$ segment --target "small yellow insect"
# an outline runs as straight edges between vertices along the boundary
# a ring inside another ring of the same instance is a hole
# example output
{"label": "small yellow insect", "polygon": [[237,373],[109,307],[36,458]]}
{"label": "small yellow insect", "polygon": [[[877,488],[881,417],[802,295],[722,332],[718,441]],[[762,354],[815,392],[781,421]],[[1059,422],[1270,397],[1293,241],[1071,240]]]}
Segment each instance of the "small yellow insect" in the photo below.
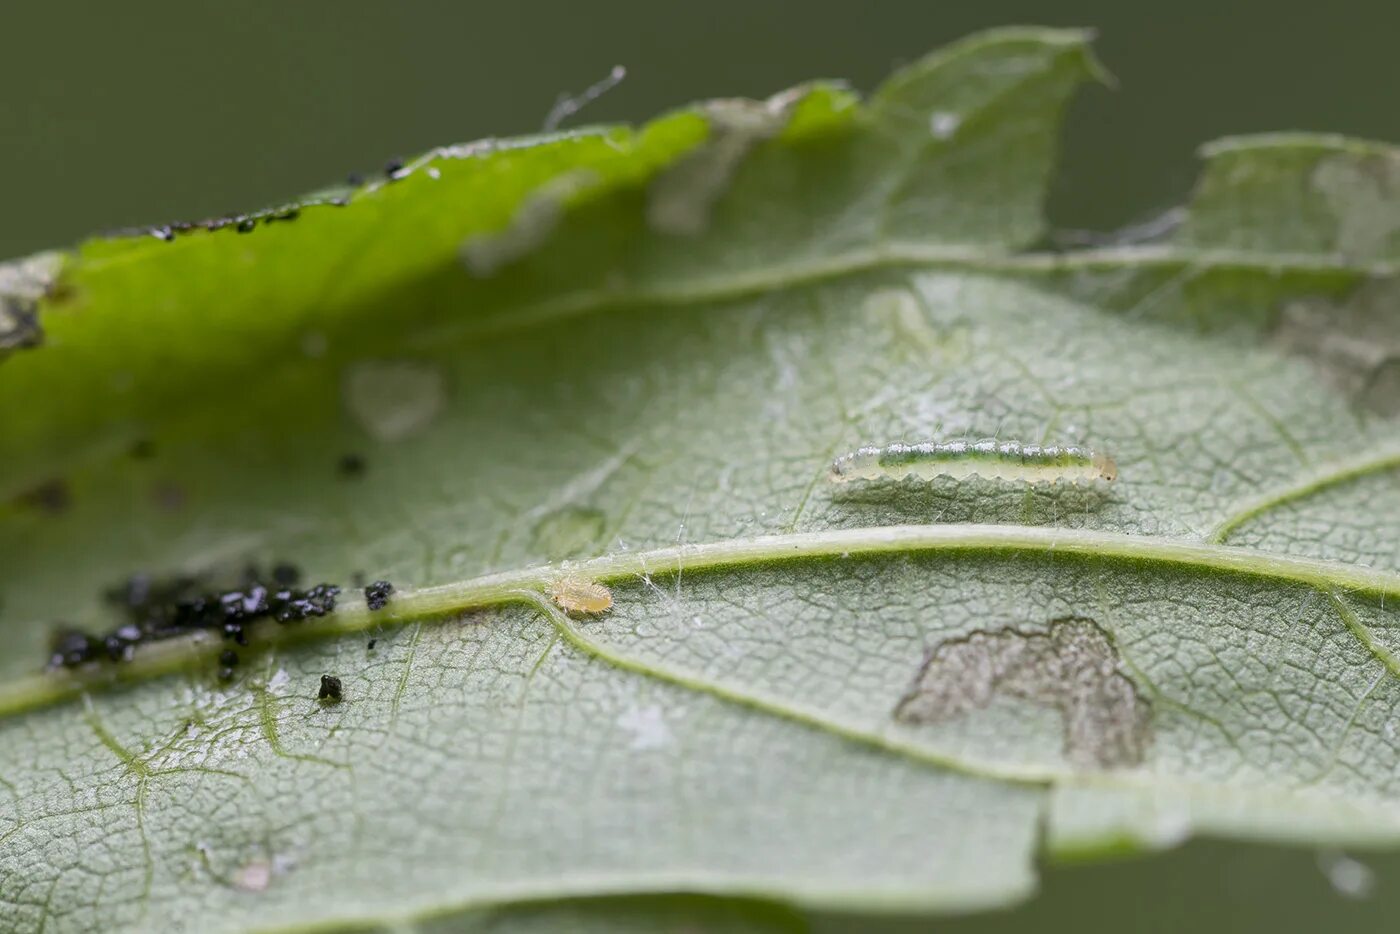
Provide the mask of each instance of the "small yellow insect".
{"label": "small yellow insect", "polygon": [[611,591],[601,583],[573,576],[566,576],[554,582],[550,590],[550,596],[557,605],[567,613],[595,615],[605,613],[612,607],[613,601]]}

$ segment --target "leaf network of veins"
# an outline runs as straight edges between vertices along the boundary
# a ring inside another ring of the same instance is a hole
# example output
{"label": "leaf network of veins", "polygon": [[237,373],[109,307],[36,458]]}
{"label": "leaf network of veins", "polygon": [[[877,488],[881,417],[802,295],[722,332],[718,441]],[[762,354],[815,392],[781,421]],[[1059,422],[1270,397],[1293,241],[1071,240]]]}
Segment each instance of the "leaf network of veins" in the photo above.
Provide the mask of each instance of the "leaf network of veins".
{"label": "leaf network of veins", "polygon": [[[676,546],[502,572],[398,593],[387,608],[371,612],[362,599],[349,598],[332,615],[292,628],[269,632],[267,642],[273,645],[346,635],[513,604],[542,609],[567,641],[611,664],[638,668],[592,644],[544,597],[565,574],[605,583],[650,579],[690,571],[736,569],[797,561],[906,553],[1052,554],[1076,559],[1172,566],[1201,574],[1236,575],[1302,584],[1329,596],[1335,612],[1362,646],[1396,676],[1400,676],[1400,658],[1385,648],[1347,608],[1345,596],[1400,600],[1400,574],[1331,560],[1305,558],[1224,544],[1231,532],[1275,508],[1358,478],[1400,467],[1400,451],[1379,451],[1336,463],[1237,506],[1200,540],[1140,536],[1104,531],[1006,525],[947,524],[895,525],[769,535]],[[94,675],[58,671],[32,675],[0,687],[0,715],[41,707],[114,683],[126,683],[183,670],[218,652],[219,643],[200,635],[147,646],[141,655],[120,667]],[[685,683],[684,676],[667,676]]]}

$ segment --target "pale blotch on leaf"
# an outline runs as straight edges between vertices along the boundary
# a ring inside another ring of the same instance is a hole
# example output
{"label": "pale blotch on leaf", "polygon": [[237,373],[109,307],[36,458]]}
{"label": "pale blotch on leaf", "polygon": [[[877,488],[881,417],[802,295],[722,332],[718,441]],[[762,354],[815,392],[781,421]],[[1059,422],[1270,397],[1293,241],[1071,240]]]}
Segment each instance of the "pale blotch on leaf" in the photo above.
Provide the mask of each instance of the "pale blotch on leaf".
{"label": "pale blotch on leaf", "polygon": [[1378,279],[1365,284],[1342,303],[1320,300],[1298,300],[1284,305],[1273,333],[1273,344],[1285,352],[1310,360],[1327,380],[1361,410],[1388,417],[1400,415],[1400,346],[1393,329],[1393,310],[1400,293],[1394,280]]}
{"label": "pale blotch on leaf", "polygon": [[948,140],[954,136],[961,124],[962,119],[959,114],[946,111],[934,111],[930,117],[930,133],[939,140]]}
{"label": "pale blotch on leaf", "polygon": [[1075,767],[1112,768],[1141,764],[1150,740],[1151,707],[1140,698],[1133,682],[1120,670],[1118,653],[1108,635],[1091,618],[1069,617],[1052,620],[1046,632],[1027,632],[1014,629],[979,631],[943,643],[931,652],[918,672],[915,683],[894,709],[895,719],[910,724],[944,723],[990,705],[999,697],[1009,697],[1055,708],[1063,718],[1066,756]]}
{"label": "pale blotch on leaf", "polygon": [[533,530],[532,541],[533,550],[552,561],[581,557],[596,552],[601,545],[606,532],[606,516],[601,510],[581,507],[567,507],[549,513],[538,522]]}
{"label": "pale blotch on leaf", "polygon": [[1361,159],[1351,156],[1339,156],[1322,160],[1313,171],[1312,183],[1323,196],[1334,215],[1337,226],[1334,249],[1348,259],[1369,260],[1388,256],[1395,251],[1394,239],[1400,231],[1400,154],[1377,154]]}
{"label": "pale blotch on leaf", "polygon": [[570,198],[600,182],[599,174],[590,170],[575,170],[550,180],[525,199],[506,228],[498,233],[471,237],[461,247],[462,261],[471,274],[480,278],[492,276],[499,270],[537,250],[554,233]]}
{"label": "pale blotch on leaf", "polygon": [[658,176],[649,188],[646,216],[651,228],[660,233],[682,236],[699,235],[708,225],[712,207],[728,186],[734,172],[754,145],[777,135],[787,124],[793,107],[801,97],[788,92],[763,102],[739,99],[713,101],[703,108],[710,125],[709,139]]}
{"label": "pale blotch on leaf", "polygon": [[426,429],[440,413],[446,402],[446,380],[442,369],[435,363],[407,360],[368,360],[352,364],[346,372],[343,383],[343,400],[348,411],[359,426],[379,442],[392,442],[408,438]]}
{"label": "pale blotch on leaf", "polygon": [[664,748],[672,743],[673,737],[660,706],[650,705],[646,707],[630,709],[619,715],[616,722],[618,727],[630,735],[630,748],[634,750],[648,750]]}
{"label": "pale blotch on leaf", "polygon": [[235,888],[243,892],[256,893],[266,891],[271,881],[273,868],[271,863],[264,859],[255,859],[235,870],[230,879],[230,884]]}
{"label": "pale blotch on leaf", "polygon": [[947,360],[956,360],[967,356],[969,347],[968,328],[959,326],[943,331],[932,324],[923,306],[907,289],[880,289],[871,293],[862,303],[862,313],[872,326],[891,335],[890,348],[899,358],[910,359],[937,357]]}

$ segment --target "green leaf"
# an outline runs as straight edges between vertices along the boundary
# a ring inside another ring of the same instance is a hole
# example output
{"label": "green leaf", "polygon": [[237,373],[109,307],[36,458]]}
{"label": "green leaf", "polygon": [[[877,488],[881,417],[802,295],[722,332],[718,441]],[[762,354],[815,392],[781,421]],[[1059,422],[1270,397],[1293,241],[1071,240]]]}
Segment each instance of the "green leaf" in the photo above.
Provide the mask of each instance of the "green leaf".
{"label": "green leaf", "polygon": [[[439,149],[382,180],[210,229],[114,237],[0,268],[1,525],[0,906],[21,930],[372,927],[435,917],[446,928],[695,923],[711,928],[801,929],[810,910],[924,913],[1004,905],[1033,891],[1036,860],[1168,847],[1190,836],[1394,848],[1399,844],[1400,558],[1389,517],[1400,512],[1395,262],[1400,245],[1394,149],[1319,136],[1236,140],[1206,149],[1206,179],[1173,237],[1047,253],[1041,209],[1063,104],[1096,68],[1077,32],[1022,30],[982,34],[904,69],[863,103],[837,84],[811,84],[763,102],[714,101],[633,129],[612,127]],[[111,628],[102,590],[134,571],[189,572],[287,559],[324,581],[387,577],[399,590],[380,612],[353,595],[324,620],[257,630],[232,683],[215,680],[216,641],[171,640],[90,672],[40,672],[53,622]],[[868,443],[963,436],[1091,445],[1116,457],[1121,478],[1110,487],[1015,486],[982,479],[836,487],[824,478],[832,457]],[[611,613],[570,619],[547,596],[565,574],[611,587]],[[343,679],[343,703],[316,702],[322,673]],[[336,470],[345,454],[364,458],[363,477]]]}

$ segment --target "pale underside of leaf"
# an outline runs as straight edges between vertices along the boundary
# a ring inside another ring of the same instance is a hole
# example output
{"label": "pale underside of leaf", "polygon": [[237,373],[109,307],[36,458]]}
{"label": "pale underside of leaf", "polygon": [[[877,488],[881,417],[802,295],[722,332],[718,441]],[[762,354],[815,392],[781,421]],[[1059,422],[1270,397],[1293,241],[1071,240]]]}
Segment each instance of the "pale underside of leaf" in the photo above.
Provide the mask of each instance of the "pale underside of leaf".
{"label": "pale underside of leaf", "polygon": [[[1318,136],[1233,142],[1214,151],[1184,228],[1166,242],[1061,255],[1034,252],[1061,103],[1091,69],[1080,34],[1028,31],[981,36],[909,68],[864,104],[828,85],[743,107],[682,112],[636,132],[612,129],[437,151],[337,207],[307,208],[295,223],[85,246],[38,309],[46,340],[0,362],[4,510],[0,755],[0,910],[60,930],[197,924],[235,929],[391,922],[523,900],[666,891],[734,893],[809,906],[925,911],[999,905],[1033,890],[1035,856],[1170,846],[1193,834],[1393,848],[1400,842],[1400,668],[1397,447],[1384,381],[1399,352],[1392,150]],[[401,590],[378,615],[353,598],[326,620],[264,638],[229,686],[213,681],[209,645],[169,644],[107,677],[40,673],[49,620],[103,625],[98,591],[136,569],[178,570],[289,556],[319,580],[385,575]],[[1024,488],[981,481],[827,486],[831,458],[870,442],[991,436],[1108,449],[1122,469],[1113,486]],[[545,596],[565,573],[611,586],[612,613],[571,620]],[[1025,676],[1026,658],[1088,678],[1089,691],[1062,695]],[[922,678],[931,670],[983,699],[956,710]],[[313,699],[321,673],[342,674],[347,699],[330,708]],[[55,513],[25,493],[58,477],[68,504]],[[366,476],[337,478],[337,458],[362,451]],[[128,456],[140,439],[154,440],[156,457]]]}

